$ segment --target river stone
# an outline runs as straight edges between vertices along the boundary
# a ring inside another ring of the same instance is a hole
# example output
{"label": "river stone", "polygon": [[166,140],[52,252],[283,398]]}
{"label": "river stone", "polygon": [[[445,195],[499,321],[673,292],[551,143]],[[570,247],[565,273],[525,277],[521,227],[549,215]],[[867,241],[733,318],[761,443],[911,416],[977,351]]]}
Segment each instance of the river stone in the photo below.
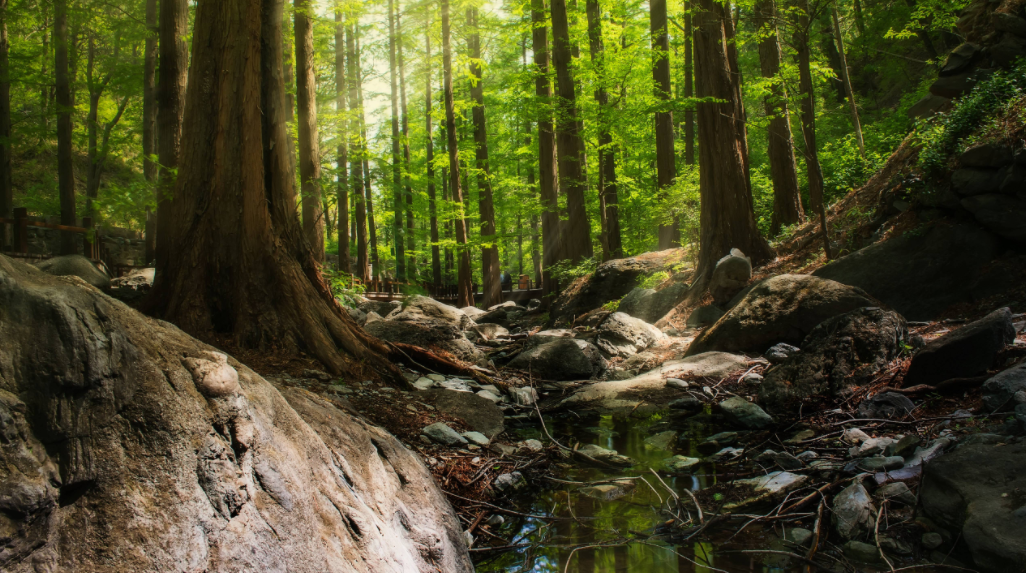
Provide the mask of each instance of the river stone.
{"label": "river stone", "polygon": [[734,424],[748,429],[757,430],[768,428],[774,424],[773,418],[757,405],[739,397],[731,397],[724,401],[719,403],[719,407],[730,421]]}
{"label": "river stone", "polygon": [[607,364],[598,349],[592,344],[584,340],[564,338],[551,340],[523,350],[508,364],[509,368],[529,371],[536,377],[546,380],[586,380],[606,369]]}
{"label": "river stone", "polygon": [[904,482],[896,481],[879,487],[873,494],[874,499],[882,502],[888,500],[895,501],[911,507],[916,505],[917,499]]}
{"label": "river stone", "polygon": [[672,401],[668,405],[669,409],[689,411],[695,411],[699,410],[703,407],[704,403],[700,400],[689,394]]}
{"label": "river stone", "polygon": [[732,446],[737,443],[739,436],[737,432],[728,432],[719,433],[708,437],[696,446],[697,451],[704,455],[710,455],[721,450],[725,447]]}
{"label": "river stone", "polygon": [[738,294],[743,297],[715,324],[701,333],[692,343],[685,355],[690,356],[713,350],[732,352],[746,351],[762,353],[772,345],[781,342],[797,345],[822,321],[855,309],[880,304],[862,290],[829,280],[807,275],[779,275],[761,281],[745,293]]}
{"label": "river stone", "polygon": [[217,351],[168,323],[150,318],[76,280],[56,278],[0,254],[0,432],[0,529],[4,538],[0,569],[8,572],[57,571],[450,571],[462,573],[474,571],[454,512],[421,460],[392,436],[306,389],[275,386],[230,356],[225,364],[236,372],[238,389],[230,394],[204,393],[182,357],[220,363],[208,354]]}
{"label": "river stone", "polygon": [[704,460],[711,463],[717,463],[723,461],[727,461],[735,459],[739,457],[744,453],[744,449],[742,448],[725,447],[709,456]]}
{"label": "river stone", "polygon": [[938,532],[925,532],[921,538],[922,544],[926,549],[936,549],[943,544],[943,538]]}
{"label": "river stone", "polygon": [[678,436],[678,432],[670,430],[668,431],[660,432],[654,435],[648,437],[644,439],[645,444],[659,450],[671,450],[674,445],[676,444]]}
{"label": "river stone", "polygon": [[863,401],[858,408],[858,414],[860,418],[883,419],[900,419],[910,414],[915,408],[914,403],[905,395],[894,392],[884,392],[873,396]]}
{"label": "river stone", "polygon": [[505,338],[509,336],[510,332],[505,328],[497,324],[479,324],[472,326],[470,330],[478,334],[483,340],[493,340],[497,338]]}
{"label": "river stone", "polygon": [[799,527],[794,527],[786,530],[784,538],[788,542],[800,547],[808,546],[815,534],[810,530]]}
{"label": "river stone", "polygon": [[871,438],[864,440],[859,446],[848,449],[850,457],[862,457],[875,456],[883,453],[887,447],[896,442],[893,438],[887,437],[882,437],[878,438]]}
{"label": "river stone", "polygon": [[858,470],[868,472],[890,471],[899,469],[903,467],[905,463],[904,459],[899,456],[886,457],[882,456],[873,456],[860,459],[856,462],[855,466]]}
{"label": "river stone", "polygon": [[397,309],[401,308],[402,302],[397,300],[393,301],[385,301],[363,300],[356,306],[362,311],[370,315],[372,312],[382,318],[387,316]]}
{"label": "river stone", "polygon": [[111,285],[111,281],[108,275],[100,270],[86,257],[79,255],[65,255],[44,260],[34,264],[37,269],[54,276],[75,276],[82,279],[87,283],[99,289],[108,289]]}
{"label": "river stone", "polygon": [[466,315],[472,319],[476,319],[477,317],[486,313],[487,312],[483,310],[474,306],[469,306],[458,309]]}
{"label": "river stone", "polygon": [[777,466],[784,470],[796,470],[802,468],[803,464],[798,458],[786,452],[777,452],[773,450],[766,450],[756,458],[756,462],[764,465]]}
{"label": "river stone", "polygon": [[854,561],[864,563],[881,563],[882,561],[878,548],[874,545],[854,540],[850,540],[842,546],[842,550],[845,556]]}
{"label": "river stone", "polygon": [[517,444],[519,448],[527,449],[529,452],[536,453],[542,451],[544,448],[542,442],[536,439],[529,439],[522,441]]}
{"label": "river stone", "polygon": [[1022,536],[1022,525],[1026,512],[1022,492],[1026,492],[1026,444],[1020,443],[1004,445],[968,445],[926,463],[920,488],[920,512],[942,528],[957,534],[969,549],[977,569],[984,572],[1006,572],[1023,570],[1026,565],[1026,536]]}
{"label": "river stone", "polygon": [[621,455],[615,450],[610,450],[593,444],[589,444],[577,449],[578,452],[598,461],[619,467],[628,467],[636,465],[636,461],[629,457]]}
{"label": "river stone", "polygon": [[920,233],[905,233],[899,237],[873,244],[829,263],[814,272],[814,276],[830,279],[862,289],[909,320],[932,320],[953,304],[975,301],[981,281],[994,282],[995,278],[985,272],[987,266],[1003,252],[1002,242],[998,237],[974,224],[953,225],[933,224]]}
{"label": "river stone", "polygon": [[873,530],[875,522],[876,509],[873,504],[870,496],[864,486],[860,483],[856,482],[844,489],[835,497],[832,505],[833,523],[836,531],[845,539],[853,539]]}
{"label": "river stone", "polygon": [[479,446],[484,447],[489,445],[490,441],[486,436],[478,432],[473,431],[469,431],[461,434],[467,441],[471,443]]}
{"label": "river stone", "polygon": [[800,474],[795,474],[785,471],[775,471],[759,477],[739,480],[732,483],[752,487],[753,491],[752,497],[737,503],[728,503],[722,508],[726,511],[733,511],[745,507],[778,499],[801,486],[808,481],[808,477]]}
{"label": "river stone", "polygon": [[616,312],[609,315],[597,328],[597,336],[595,344],[609,356],[629,357],[647,348],[664,339],[665,335],[658,329],[644,321],[621,312]]}
{"label": "river stone", "polygon": [[1017,393],[1026,390],[1026,363],[1021,363],[997,374],[986,381],[982,386],[983,398],[983,407],[987,413],[999,411],[1009,411],[1015,408],[1016,404],[1015,397]]}
{"label": "river stone", "polygon": [[897,441],[887,445],[884,451],[886,456],[898,456],[903,458],[911,456],[920,443],[919,437],[915,434],[910,434],[901,438]]}
{"label": "river stone", "polygon": [[686,322],[686,326],[694,328],[708,326],[715,323],[724,316],[725,312],[716,306],[712,305],[706,305],[697,308],[690,313]]}
{"label": "river stone", "polygon": [[688,389],[691,385],[686,381],[676,378],[666,378],[666,386],[669,387],[684,390]]}
{"label": "river stone", "polygon": [[488,358],[467,339],[458,325],[444,320],[416,314],[408,314],[401,320],[386,319],[367,323],[364,328],[368,334],[385,341],[409,344],[430,350],[437,349],[450,353],[459,359],[482,366],[488,366]]}
{"label": "river stone", "polygon": [[657,323],[682,302],[689,289],[688,284],[681,282],[671,282],[658,291],[650,289],[635,289],[625,298],[627,305],[621,303],[617,310],[650,323]]}
{"label": "river stone", "polygon": [[434,405],[439,412],[462,420],[473,430],[479,432],[492,439],[504,430],[504,416],[502,410],[493,402],[485,398],[469,392],[458,392],[442,389],[431,389],[426,392],[426,401]]}
{"label": "river stone", "polygon": [[667,472],[677,474],[687,474],[695,466],[700,463],[701,460],[697,458],[693,458],[680,455],[675,455],[662,461],[663,467]]}
{"label": "river stone", "polygon": [[721,306],[727,303],[743,289],[751,278],[752,272],[752,266],[750,258],[746,257],[740,250],[733,248],[730,253],[719,260],[714,267],[708,288],[714,305]]}
{"label": "river stone", "polygon": [[800,352],[800,349],[792,345],[784,343],[779,343],[772,346],[764,353],[764,357],[772,364],[779,364],[784,362],[791,357]]}
{"label": "river stone", "polygon": [[1011,313],[1008,308],[1001,308],[976,321],[944,335],[930,342],[914,356],[904,379],[904,385],[909,387],[920,384],[935,385],[948,379],[974,376],[986,372],[993,362],[998,352],[1015,340],[1015,328],[1012,323]]}
{"label": "river stone", "polygon": [[497,404],[503,401],[503,398],[499,395],[489,390],[480,390],[475,394],[490,401]]}
{"label": "river stone", "polygon": [[391,313],[387,318],[388,320],[411,321],[418,321],[424,318],[440,320],[463,330],[473,326],[474,321],[458,308],[447,305],[429,297],[418,295],[413,295],[404,300],[399,311]]}
{"label": "river stone", "polygon": [[433,441],[448,446],[458,446],[467,444],[469,441],[447,425],[441,422],[437,422],[426,427],[421,432]]}
{"label": "river stone", "polygon": [[602,484],[584,487],[578,490],[580,494],[603,501],[612,501],[621,498],[634,489],[634,482],[627,480],[616,482],[617,483]]}
{"label": "river stone", "polygon": [[520,489],[527,485],[526,478],[518,471],[511,472],[499,475],[492,483],[492,488],[501,493],[506,494],[511,493]]}

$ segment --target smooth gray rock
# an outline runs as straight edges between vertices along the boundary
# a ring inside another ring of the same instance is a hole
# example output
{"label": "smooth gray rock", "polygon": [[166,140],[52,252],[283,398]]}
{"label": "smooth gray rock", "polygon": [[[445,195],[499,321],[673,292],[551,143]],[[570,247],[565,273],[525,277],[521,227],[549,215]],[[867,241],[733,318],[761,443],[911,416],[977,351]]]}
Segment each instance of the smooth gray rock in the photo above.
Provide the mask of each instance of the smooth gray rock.
{"label": "smooth gray rock", "polygon": [[507,338],[510,334],[509,330],[497,324],[477,324],[471,327],[470,326],[470,331],[474,332],[480,336],[484,340],[492,340],[498,338]]}
{"label": "smooth gray rock", "polygon": [[916,497],[904,482],[897,481],[886,484],[877,488],[873,495],[875,499],[881,502],[888,500],[901,503],[908,506],[915,506],[917,501]]}
{"label": "smooth gray rock", "polygon": [[787,529],[784,537],[786,541],[799,547],[805,547],[810,543],[814,535],[814,533],[810,530],[798,527],[793,527]]}
{"label": "smooth gray rock", "polygon": [[674,410],[695,411],[701,409],[705,403],[691,395],[686,395],[669,403],[669,408]]}
{"label": "smooth gray rock", "polygon": [[700,459],[680,455],[676,455],[669,458],[664,459],[662,463],[665,470],[670,473],[677,474],[688,474],[694,467],[700,463]]}
{"label": "smooth gray rock", "polygon": [[444,304],[431,298],[419,295],[413,295],[404,300],[400,311],[389,316],[388,320],[419,320],[425,317],[444,321],[464,330],[474,325],[474,321],[458,308]]}
{"label": "smooth gray rock", "polygon": [[54,276],[75,276],[82,279],[87,283],[99,289],[108,289],[111,285],[111,279],[106,273],[101,271],[86,257],[79,255],[65,255],[44,260],[34,264],[39,270]]}
{"label": "smooth gray rock", "polygon": [[773,418],[757,405],[739,397],[731,397],[724,401],[719,403],[719,407],[725,415],[733,424],[748,429],[756,430],[768,428],[774,424]]}
{"label": "smooth gray rock", "polygon": [[762,464],[772,466],[776,466],[784,470],[797,470],[803,467],[803,462],[796,457],[786,452],[777,452],[773,450],[766,450],[756,458],[756,462]]}
{"label": "smooth gray rock", "polygon": [[979,46],[973,43],[966,42],[957,47],[949,53],[940,71],[940,75],[945,76],[958,74],[966,71],[977,57],[980,51]]}
{"label": "smooth gray rock", "polygon": [[856,482],[844,489],[834,498],[832,506],[833,512],[833,525],[840,536],[845,539],[854,539],[865,533],[873,530],[875,522],[876,509],[866,489],[860,483]]}
{"label": "smooth gray rock", "polygon": [[1026,390],[1026,363],[1021,363],[997,374],[984,382],[982,387],[983,397],[983,407],[987,413],[1002,411],[1011,411],[1017,406],[1015,395],[1019,392]]}
{"label": "smooth gray rock", "polygon": [[938,532],[925,532],[921,539],[922,545],[927,549],[936,549],[943,544],[943,538]]}
{"label": "smooth gray rock", "polygon": [[467,441],[471,443],[482,447],[486,447],[490,444],[490,440],[484,435],[479,432],[469,431],[461,434]]}
{"label": "smooth gray rock", "polygon": [[738,249],[731,249],[730,253],[719,260],[713,270],[708,287],[714,305],[721,306],[727,303],[745,287],[751,278],[752,272],[751,260]]}
{"label": "smooth gray rock", "polygon": [[622,300],[618,310],[622,312],[651,323],[656,323],[676,307],[683,299],[688,289],[687,283],[674,282],[657,291],[652,289],[634,289]]}
{"label": "smooth gray rock", "polygon": [[447,425],[441,422],[437,422],[426,427],[421,432],[433,441],[448,446],[459,446],[468,444],[468,440]]}
{"label": "smooth gray rock", "polygon": [[526,480],[520,472],[516,471],[499,475],[492,483],[492,487],[499,492],[505,494],[513,493],[527,485]]}
{"label": "smooth gray rock", "polygon": [[1008,308],[1002,308],[991,313],[983,318],[944,335],[930,342],[914,356],[906,374],[904,384],[909,387],[919,384],[934,385],[948,379],[974,376],[986,372],[993,362],[998,352],[1015,340],[1015,329],[1012,323],[1011,313]]}
{"label": "smooth gray rock", "polygon": [[800,351],[800,349],[792,345],[784,343],[778,343],[769,348],[764,354],[764,357],[772,364],[778,364],[782,363]]}
{"label": "smooth gray rock", "polygon": [[905,436],[894,442],[886,446],[885,451],[885,456],[899,456],[904,458],[912,455],[921,442],[917,434],[911,434]]}
{"label": "smooth gray rock", "polygon": [[668,431],[660,432],[644,439],[645,444],[652,447],[652,448],[664,450],[671,450],[676,443],[678,438],[678,432],[669,430]]}
{"label": "smooth gray rock", "polygon": [[589,444],[577,449],[578,452],[601,462],[619,467],[628,467],[638,464],[635,460],[629,457],[620,454],[615,450],[610,450],[593,444]]}
{"label": "smooth gray rock", "polygon": [[665,338],[664,334],[658,329],[644,321],[621,312],[616,312],[609,315],[597,328],[596,346],[610,356],[628,357],[648,348]]}
{"label": "smooth gray rock", "polygon": [[576,339],[555,339],[524,350],[509,363],[507,367],[532,372],[534,376],[546,380],[584,380],[598,374],[606,369],[606,362],[597,348],[587,341]]}
{"label": "smooth gray rock", "polygon": [[905,395],[894,392],[886,392],[870,397],[859,404],[858,413],[860,418],[883,419],[900,419],[910,414],[915,408],[914,403]]}
{"label": "smooth gray rock", "polygon": [[725,312],[718,307],[713,305],[706,305],[697,308],[690,313],[686,322],[686,326],[693,328],[709,326],[715,323],[724,316]]}
{"label": "smooth gray rock", "polygon": [[349,315],[355,323],[361,326],[365,325],[367,321],[367,313],[366,313],[358,308],[347,308],[346,310]]}
{"label": "smooth gray rock", "polygon": [[863,458],[856,462],[856,468],[861,471],[870,472],[890,471],[899,469],[905,465],[904,459],[898,456],[889,457],[879,456],[868,457]]}
{"label": "smooth gray rock", "polygon": [[368,322],[364,327],[367,333],[382,340],[409,344],[428,349],[436,348],[452,354],[462,360],[482,366],[488,366],[488,358],[468,340],[458,326],[445,320],[423,316],[417,316],[411,313],[400,319],[390,319]]}
{"label": "smooth gray rock", "polygon": [[479,432],[492,439],[504,430],[504,416],[502,410],[494,403],[488,399],[469,392],[459,392],[436,388],[426,391],[426,401],[433,403],[439,412],[461,419],[473,430]]}
{"label": "smooth gray rock", "polygon": [[882,563],[878,548],[874,545],[854,540],[850,540],[842,546],[842,550],[845,556],[854,561],[862,563]]}

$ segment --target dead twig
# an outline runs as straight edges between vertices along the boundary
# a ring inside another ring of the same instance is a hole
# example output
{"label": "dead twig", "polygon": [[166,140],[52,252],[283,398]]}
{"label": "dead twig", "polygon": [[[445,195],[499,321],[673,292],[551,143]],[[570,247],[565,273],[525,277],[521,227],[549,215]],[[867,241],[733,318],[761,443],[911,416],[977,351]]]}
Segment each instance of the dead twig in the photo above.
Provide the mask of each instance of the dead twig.
{"label": "dead twig", "polygon": [[891,572],[893,573],[895,569],[890,561],[885,554],[880,544],[879,529],[880,520],[886,504],[882,504],[877,514],[874,531],[874,538],[877,549],[880,556],[888,566]]}

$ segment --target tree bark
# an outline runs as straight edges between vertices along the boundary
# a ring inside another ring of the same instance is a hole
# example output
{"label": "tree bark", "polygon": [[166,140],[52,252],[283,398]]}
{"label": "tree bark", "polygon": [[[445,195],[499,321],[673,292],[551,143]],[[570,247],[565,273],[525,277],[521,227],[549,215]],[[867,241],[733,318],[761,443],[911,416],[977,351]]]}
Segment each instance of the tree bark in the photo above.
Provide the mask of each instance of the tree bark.
{"label": "tree bark", "polygon": [[[11,115],[10,86],[9,41],[7,25],[7,18],[8,0],[0,0],[0,218],[11,218],[13,214],[13,200],[11,148]],[[0,250],[10,243],[6,224],[0,223]]]}
{"label": "tree bark", "polygon": [[852,122],[860,152],[863,158],[865,158],[865,147],[859,114],[849,74],[842,32],[840,26],[839,18],[836,5],[831,6],[834,33],[836,40],[840,63],[841,78],[849,104]]}
{"label": "tree bark", "polygon": [[[686,2],[684,41],[685,45],[684,80],[684,98],[692,98],[694,94],[693,80],[694,76],[694,66],[693,62],[694,32],[692,18],[693,2]],[[694,165],[695,160],[694,151],[695,131],[694,108],[689,106],[684,114],[685,165]]]}
{"label": "tree bark", "polygon": [[404,57],[401,26],[401,10],[397,6],[396,21],[397,61],[399,74],[400,96],[401,126],[403,154],[403,188],[405,200],[407,272],[408,278],[412,281],[417,279],[418,275],[417,269],[415,225],[413,205],[414,199],[411,183],[411,156],[409,138],[409,128]]}
{"label": "tree bark", "polygon": [[[67,0],[54,0],[55,14],[54,32],[55,48],[55,75],[57,114],[58,118],[57,127],[58,149],[57,155],[58,169],[58,183],[60,202],[60,217],[62,225],[73,226],[77,225],[75,197],[75,186],[72,141],[72,123],[73,103],[71,91],[71,80],[69,72],[68,4]],[[78,250],[77,234],[69,232],[61,232],[61,254],[75,254]]]}
{"label": "tree bark", "polygon": [[294,27],[296,52],[298,123],[299,169],[300,175],[303,232],[312,249],[314,259],[323,264],[325,257],[325,225],[320,178],[320,157],[316,101],[316,80],[314,68],[313,21],[310,13],[313,9],[309,0],[294,0]]}
{"label": "tree bark", "polygon": [[496,239],[496,229],[491,178],[489,166],[486,117],[483,96],[483,71],[480,64],[481,54],[477,8],[468,8],[467,15],[469,33],[468,42],[472,60],[469,67],[471,99],[474,103],[472,115],[476,153],[476,162],[479,212],[481,220],[482,247],[481,251],[482,265],[482,307],[486,309],[502,302],[502,288],[500,280],[499,255]]}
{"label": "tree bark", "polygon": [[[671,87],[669,49],[669,39],[667,27],[667,9],[666,0],[650,0],[650,25],[653,57],[652,70],[656,98],[667,105],[671,96]],[[666,199],[666,189],[674,184],[676,177],[673,122],[672,111],[667,109],[655,112],[657,185],[660,199]],[[669,223],[661,223],[658,229],[658,250],[673,248],[677,242],[679,232],[676,221]]]}
{"label": "tree bark", "polygon": [[[89,109],[86,120],[87,132],[87,156],[89,164],[86,189],[86,217],[90,218],[93,224],[98,223],[94,203],[97,199],[103,171],[109,152],[109,141],[113,128],[120,122],[129,102],[129,96],[124,96],[117,106],[115,118],[101,126],[99,120],[99,107],[103,94],[113,77],[113,70],[101,80],[95,77],[97,61],[95,39],[90,37],[88,46],[86,78],[89,95]],[[119,39],[116,39],[112,58],[117,61],[118,55]]]}
{"label": "tree bark", "polygon": [[427,71],[427,78],[425,82],[426,164],[427,189],[429,202],[429,218],[432,262],[432,285],[442,285],[442,278],[441,255],[439,243],[438,215],[434,167],[433,122],[432,112],[433,104],[431,85],[433,74],[431,70],[431,51],[430,22],[425,26],[425,60]]}
{"label": "tree bark", "polygon": [[402,194],[401,178],[402,168],[400,161],[400,137],[398,103],[397,73],[396,56],[396,36],[394,0],[388,0],[389,50],[389,69],[391,113],[392,173],[392,192],[394,212],[393,226],[396,272],[396,280],[403,283],[406,279],[406,266],[404,241],[405,235],[403,226],[404,212],[404,202]]}
{"label": "tree bark", "polygon": [[[829,15],[826,11],[826,4],[817,2],[815,6],[815,12],[818,18],[821,27],[820,44],[821,49],[831,69],[833,70],[835,77],[830,83],[835,93],[837,103],[843,103],[845,96],[844,86],[841,80],[841,60],[837,48],[833,34],[833,30]],[[812,18],[811,10],[808,17]]]}
{"label": "tree bark", "polygon": [[560,187],[567,199],[567,223],[564,235],[564,254],[574,265],[594,255],[590,235],[590,223],[586,212],[584,191],[586,183],[583,173],[584,150],[577,118],[575,85],[571,68],[572,59],[566,0],[551,0],[551,9],[553,40],[553,63],[556,70],[557,84],[556,113],[558,143],[557,147]]}
{"label": "tree bark", "polygon": [[824,251],[828,260],[831,256],[827,219],[825,214],[824,185],[821,168],[818,157],[815,128],[815,95],[811,72],[810,21],[808,0],[795,0],[797,22],[795,28],[794,41],[799,67],[799,89],[802,95],[801,112],[800,116],[804,145],[804,156],[806,164],[810,201],[810,206],[820,219],[822,236],[824,241]]}
{"label": "tree bark", "polygon": [[769,92],[764,99],[765,112],[770,119],[768,130],[768,153],[774,190],[774,208],[771,222],[772,234],[777,234],[783,225],[791,225],[805,220],[801,201],[786,92],[782,80],[778,77],[781,65],[781,54],[776,20],[777,14],[774,0],[760,0],[755,8],[756,24],[760,35],[759,50],[762,77],[771,80]]}
{"label": "tree bark", "polygon": [[455,209],[455,234],[457,245],[458,271],[457,283],[458,291],[456,307],[474,306],[474,295],[466,223],[464,217],[464,209],[460,173],[453,92],[452,65],[452,57],[450,41],[451,29],[449,0],[441,0],[444,94],[446,121],[447,151],[449,158],[449,180],[451,196]]}
{"label": "tree bark", "polygon": [[[144,48],[143,102],[143,171],[144,177],[153,190],[156,199],[157,164],[153,159],[156,153],[156,125],[157,119],[156,76],[158,28],[157,13],[157,0],[146,0],[146,22],[147,32]],[[145,263],[150,264],[154,261],[156,250],[156,213],[148,206],[146,212],[144,253]]]}
{"label": "tree bark", "polygon": [[344,16],[341,9],[335,9],[335,47],[336,112],[341,116],[341,123],[336,154],[337,178],[336,186],[338,211],[337,224],[337,231],[339,270],[348,273],[352,272],[352,266],[350,248],[350,210],[349,185],[347,172],[349,127],[346,97],[347,88],[345,58],[346,60],[346,45]]}
{"label": "tree bark", "polygon": [[604,83],[605,79],[604,49],[601,22],[601,8],[597,0],[586,0],[590,54],[597,71],[599,84],[594,95],[599,107],[599,166],[601,218],[604,222],[604,242],[606,259],[617,259],[623,257],[621,233],[619,220],[616,166],[616,157],[609,128],[612,111]]}
{"label": "tree bark", "polygon": [[697,27],[695,34],[695,52],[697,97],[715,98],[723,103],[700,103],[697,108],[701,197],[701,240],[698,266],[696,276],[707,280],[716,262],[733,248],[739,248],[755,262],[765,261],[773,255],[768,243],[759,235],[755,220],[750,183],[747,177],[747,145],[740,92],[731,68],[727,45],[727,19],[731,16],[717,0],[698,0]]}
{"label": "tree bark", "polygon": [[188,17],[188,0],[161,0],[159,20],[159,56],[157,98],[157,150],[159,166],[158,180],[157,231],[156,251],[157,263],[156,271],[158,275],[164,270],[169,246],[162,238],[164,231],[172,226],[170,205],[174,195],[182,129],[188,68],[188,53],[185,39]]}
{"label": "tree bark", "polygon": [[363,82],[362,69],[360,65],[362,54],[358,33],[360,29],[356,28],[356,67],[357,79],[356,83],[359,112],[362,170],[362,185],[364,192],[369,250],[370,276],[376,280],[380,275],[379,253],[378,255],[376,225],[374,217],[374,207],[369,160],[368,142],[364,112]]}
{"label": "tree bark", "polygon": [[564,258],[559,237],[560,228],[556,187],[556,159],[551,102],[551,86],[549,72],[548,28],[545,13],[545,0],[532,0],[532,46],[536,71],[536,96],[539,101],[540,116],[538,120],[539,180],[538,187],[540,200],[542,207],[542,255],[543,267],[541,280],[543,293],[547,295],[557,292],[558,287],[551,275],[550,268]]}
{"label": "tree bark", "polygon": [[289,148],[282,60],[282,0],[226,0],[198,4],[194,37],[196,49],[184,120],[181,166],[166,239],[171,246],[165,272],[158,276],[152,295],[156,313],[194,335],[244,348],[309,353],[336,375],[363,376],[373,373],[402,385],[402,374],[385,358],[389,351],[383,343],[366,335],[336,303],[319,273],[319,266],[297,218],[294,190],[294,163]]}
{"label": "tree bark", "polygon": [[[352,273],[365,283],[370,280],[370,271],[368,257],[367,215],[364,194],[363,163],[364,148],[362,139],[358,132],[353,138],[352,152],[350,158],[351,189],[354,197],[357,245],[357,255],[356,268]],[[357,117],[354,121],[357,127],[361,126],[363,114],[362,100],[359,96],[359,76],[358,72],[359,64],[358,55],[355,48],[355,23],[350,23],[347,28],[346,39],[347,61],[347,70],[349,101],[355,103],[354,110]]]}

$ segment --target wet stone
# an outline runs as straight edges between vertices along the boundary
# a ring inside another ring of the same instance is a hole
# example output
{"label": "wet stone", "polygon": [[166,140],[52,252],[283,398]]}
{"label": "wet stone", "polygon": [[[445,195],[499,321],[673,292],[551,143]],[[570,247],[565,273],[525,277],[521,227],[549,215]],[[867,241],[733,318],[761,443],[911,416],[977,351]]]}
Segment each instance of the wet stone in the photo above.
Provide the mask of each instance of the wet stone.
{"label": "wet stone", "polygon": [[678,432],[670,430],[672,431],[668,431],[660,432],[645,439],[645,444],[654,448],[662,450],[669,450],[676,444],[678,437]]}
{"label": "wet stone", "polygon": [[681,410],[692,411],[700,409],[704,403],[700,400],[691,395],[687,395],[669,403],[669,408],[677,410]]}
{"label": "wet stone", "polygon": [[448,446],[466,445],[468,441],[447,425],[441,422],[437,422],[424,428],[422,431],[431,441]]}
{"label": "wet stone", "polygon": [[418,390],[427,390],[435,386],[435,381],[429,378],[425,377],[421,377],[416,380],[413,384]]}
{"label": "wet stone", "polygon": [[785,452],[778,452],[771,450],[766,450],[756,458],[756,462],[762,464],[776,466],[785,470],[795,470],[803,467],[802,462],[792,455]]}
{"label": "wet stone", "polygon": [[601,484],[582,488],[578,491],[583,495],[604,501],[610,501],[621,498],[634,489],[634,482],[626,481],[608,484]]}
{"label": "wet stone", "polygon": [[729,419],[735,424],[744,428],[755,430],[768,428],[773,425],[774,421],[772,417],[756,404],[749,402],[743,398],[737,397],[732,397],[720,403],[719,406],[728,419]]}
{"label": "wet stone", "polygon": [[478,432],[473,431],[463,432],[462,436],[471,443],[480,446],[487,446],[491,441],[484,435]]}
{"label": "wet stone", "polygon": [[494,403],[498,403],[502,401],[502,397],[488,390],[481,390],[477,392],[477,396],[488,399]]}
{"label": "wet stone", "polygon": [[807,546],[811,541],[814,535],[813,532],[807,529],[795,527],[797,528],[791,528],[786,531],[784,539],[788,542],[797,546],[802,547]]}
{"label": "wet stone", "polygon": [[443,382],[447,379],[442,375],[438,374],[430,374],[426,376],[433,381],[438,382]]}
{"label": "wet stone", "polygon": [[725,447],[733,445],[737,443],[738,435],[736,432],[722,432],[709,437],[697,446],[697,450],[704,455],[709,455],[719,451]]}
{"label": "wet stone", "polygon": [[726,461],[737,458],[742,454],[745,450],[731,447],[727,447],[709,456],[706,460],[713,463],[717,462]]}
{"label": "wet stone", "polygon": [[904,466],[904,459],[898,456],[889,457],[881,456],[875,456],[873,457],[863,458],[856,463],[856,469],[868,472],[887,471],[899,469]]}
{"label": "wet stone", "polygon": [[601,462],[620,467],[629,467],[635,465],[636,461],[629,457],[621,455],[615,450],[609,450],[593,444],[590,444],[578,449],[579,453]]}
{"label": "wet stone", "polygon": [[520,472],[515,471],[510,473],[502,474],[495,479],[491,486],[500,493],[511,493],[527,485],[526,480]]}
{"label": "wet stone", "polygon": [[853,540],[846,543],[842,548],[844,555],[854,561],[864,563],[876,563],[881,562],[878,548],[874,545]]}
{"label": "wet stone", "polygon": [[815,437],[816,435],[815,431],[809,429],[805,429],[800,431],[795,434],[789,439],[784,441],[784,445],[794,445],[806,441]]}
{"label": "wet stone", "polygon": [[690,385],[689,383],[683,380],[676,378],[666,378],[666,386],[672,388],[684,389],[688,389]]}
{"label": "wet stone", "polygon": [[543,444],[539,440],[535,439],[530,439],[519,442],[517,445],[518,447],[526,449],[531,452],[540,452],[543,448]]}
{"label": "wet stone", "polygon": [[910,434],[899,439],[898,441],[888,445],[885,449],[885,456],[895,456],[906,457],[911,456],[919,445],[920,441],[918,435]]}
{"label": "wet stone", "polygon": [[879,487],[874,493],[874,498],[880,501],[888,500],[901,503],[908,506],[914,506],[916,503],[916,496],[912,493],[904,482],[892,482]]}
{"label": "wet stone", "polygon": [[799,453],[795,457],[799,460],[804,463],[809,463],[819,457],[818,453],[814,451],[809,450]]}
{"label": "wet stone", "polygon": [[784,343],[779,343],[769,348],[764,354],[764,356],[771,364],[778,364],[783,362],[801,350],[792,345]]}
{"label": "wet stone", "polygon": [[665,470],[670,473],[681,474],[689,472],[692,468],[700,463],[699,458],[693,458],[680,455],[676,455],[672,457],[664,459],[662,463]]}
{"label": "wet stone", "polygon": [[935,549],[939,547],[943,544],[943,538],[939,533],[933,532],[928,532],[923,534],[921,541],[923,546],[927,549]]}

